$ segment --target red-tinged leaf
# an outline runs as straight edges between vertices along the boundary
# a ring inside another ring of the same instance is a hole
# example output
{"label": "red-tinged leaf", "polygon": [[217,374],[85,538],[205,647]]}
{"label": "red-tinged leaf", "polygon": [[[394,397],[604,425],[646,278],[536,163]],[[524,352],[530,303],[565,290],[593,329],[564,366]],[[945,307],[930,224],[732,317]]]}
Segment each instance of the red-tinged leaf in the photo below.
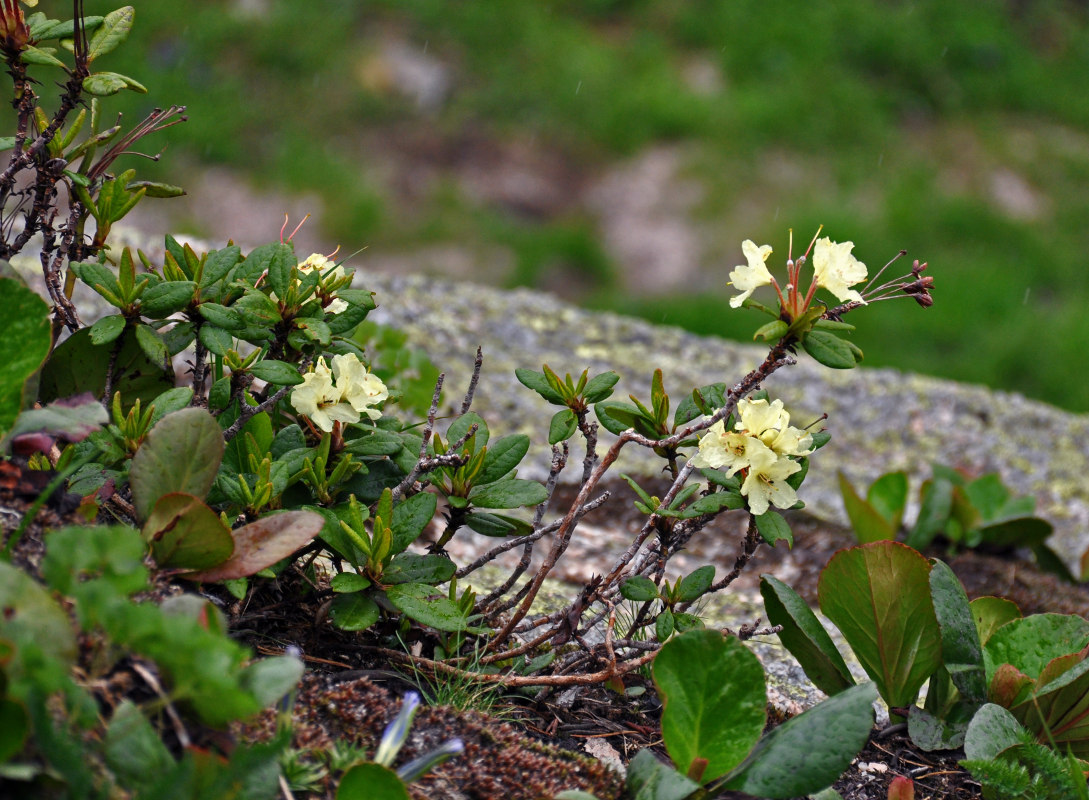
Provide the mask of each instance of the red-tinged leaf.
{"label": "red-tinged leaf", "polygon": [[888,794],[888,800],[914,800],[915,795],[913,781],[909,778],[902,776],[896,776],[889,785]]}
{"label": "red-tinged leaf", "polygon": [[143,529],[143,534],[150,547],[153,558],[160,567],[190,570],[208,569],[227,560],[233,554],[234,544],[230,531],[215,512],[196,497],[183,493],[168,493],[157,500]]}
{"label": "red-tinged leaf", "polygon": [[1014,705],[1025,689],[1033,683],[1032,678],[1026,675],[1010,664],[1002,664],[995,672],[990,683],[989,692],[991,701],[997,704],[1008,708]]}
{"label": "red-tinged leaf", "polygon": [[881,541],[841,551],[835,555],[822,572],[818,590],[820,608],[837,626],[853,649],[865,671],[877,685],[881,695],[891,707],[903,707],[915,703],[920,686],[941,664],[941,636],[931,599],[929,580],[930,564],[921,554],[897,542]]}
{"label": "red-tinged leaf", "polygon": [[210,569],[183,575],[188,579],[206,582],[222,581],[249,576],[291,555],[308,543],[321,531],[325,521],[320,515],[305,511],[290,511],[265,517],[233,531],[232,535],[235,544],[234,555],[227,561]]}

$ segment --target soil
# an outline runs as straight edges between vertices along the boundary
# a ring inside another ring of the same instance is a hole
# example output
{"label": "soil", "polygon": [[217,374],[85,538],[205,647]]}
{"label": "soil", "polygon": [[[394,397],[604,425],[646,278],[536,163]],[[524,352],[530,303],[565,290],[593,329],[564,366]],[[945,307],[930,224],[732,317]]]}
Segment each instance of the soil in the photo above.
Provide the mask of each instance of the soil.
{"label": "soil", "polygon": [[[619,797],[623,780],[605,762],[624,763],[647,746],[665,760],[659,728],[660,705],[646,676],[632,675],[627,687],[648,690],[636,696],[620,696],[601,686],[496,699],[488,712],[428,706],[420,710],[401,759],[422,755],[453,736],[463,739],[466,750],[411,786],[414,798],[472,799],[549,797],[564,789],[583,789],[603,799]],[[280,654],[289,643],[302,649],[308,669],[294,706],[295,745],[301,748],[326,748],[338,741],[348,741],[372,751],[405,692],[417,682],[411,673],[394,669],[378,649],[390,642],[337,630],[326,621],[323,596],[312,591],[300,575],[288,571],[276,581],[259,582],[243,603],[231,599],[221,587],[207,586],[204,591],[227,611],[234,635],[262,654]],[[899,774],[913,779],[917,798],[979,798],[979,786],[956,763],[962,752],[923,753],[898,728],[876,731],[869,744],[834,786],[846,800],[886,800],[890,781]],[[986,554],[967,552],[949,562],[972,596],[999,594],[1014,599],[1025,614],[1048,611],[1089,615],[1089,589],[1061,582],[1011,553]],[[801,514],[791,518],[796,547],[762,548],[736,585],[753,587],[760,572],[789,574],[791,585],[814,603],[819,570],[837,550],[854,544],[849,531]],[[33,572],[40,559],[42,538],[50,528],[80,520],[61,500],[47,505],[16,550],[16,562]],[[680,557],[729,566],[736,541],[737,521],[726,516],[717,520],[700,538],[717,544],[697,547]],[[218,731],[191,731],[196,742],[228,751],[234,741],[267,738],[276,728],[272,711],[226,734]],[[596,513],[620,539],[641,520],[622,484]],[[0,523],[10,533],[32,498],[0,482]],[[294,797],[333,797],[334,781],[327,778],[314,783],[312,794],[296,790]],[[141,686],[140,674],[121,665],[125,680],[113,675],[110,686]],[[154,594],[159,597],[180,591],[177,586],[160,580]],[[558,502],[569,499],[572,489],[560,488]],[[425,680],[421,686],[426,697],[431,690]],[[725,793],[721,797],[744,798],[738,793]]]}

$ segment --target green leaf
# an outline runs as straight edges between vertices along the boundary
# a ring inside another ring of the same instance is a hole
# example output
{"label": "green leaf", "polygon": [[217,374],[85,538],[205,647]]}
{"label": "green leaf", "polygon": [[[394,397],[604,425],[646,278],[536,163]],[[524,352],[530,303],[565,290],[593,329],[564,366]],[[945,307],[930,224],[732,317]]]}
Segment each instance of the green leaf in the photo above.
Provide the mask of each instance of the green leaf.
{"label": "green leaf", "polygon": [[953,502],[953,484],[947,480],[935,478],[935,480],[924,482],[921,492],[921,507],[915,524],[904,543],[919,551],[929,545],[936,535],[944,530],[948,524]]}
{"label": "green leaf", "polygon": [[570,438],[577,430],[577,415],[568,407],[557,412],[551,419],[549,428],[548,443],[551,445],[555,445]]}
{"label": "green leaf", "polygon": [[0,697],[0,765],[3,765],[22,751],[29,733],[30,719],[24,706],[15,700]]}
{"label": "green leaf", "polygon": [[[962,745],[972,716],[979,707],[979,703],[960,699],[939,715],[917,706],[910,706],[908,717],[908,732],[912,742],[918,747],[928,752],[955,749]],[[937,675],[931,679],[933,685]]]}
{"label": "green leaf", "polygon": [[133,458],[130,470],[130,479],[137,515],[145,520],[160,497],[171,492],[182,492],[203,498],[211,487],[223,456],[224,446],[222,431],[214,418],[202,408],[186,408],[163,417],[150,432]]}
{"label": "green leaf", "polygon": [[834,555],[820,575],[818,590],[820,608],[842,632],[867,673],[877,685],[883,699],[893,708],[914,704],[921,684],[939,667],[941,652],[941,636],[930,595],[929,577],[930,565],[919,553],[897,542],[882,541],[843,550]]}
{"label": "green leaf", "polygon": [[737,491],[719,491],[697,499],[689,506],[685,510],[686,517],[717,513],[724,508],[733,510],[745,508],[745,498]]}
{"label": "green leaf", "polygon": [[[177,197],[186,195],[186,191],[182,187],[167,183],[143,180],[129,182],[125,188],[130,192],[135,192],[143,189],[146,197],[165,199]],[[136,82],[129,79],[132,83]]]}
{"label": "green leaf", "polygon": [[626,599],[637,602],[644,602],[657,599],[659,594],[658,589],[652,580],[644,576],[637,576],[626,577],[620,584],[620,593]]}
{"label": "green leaf", "polygon": [[118,315],[112,315],[100,319],[91,326],[90,331],[91,342],[96,346],[110,343],[120,336],[124,330],[126,323],[125,317]]}
{"label": "green leaf", "polygon": [[701,780],[706,782],[725,774],[738,765],[758,740],[766,722],[766,693],[763,668],[756,656],[737,639],[711,630],[695,630],[675,637],[663,645],[653,663],[653,677],[664,704],[661,723],[663,737],[668,752],[681,771],[688,774],[697,758],[707,761]]}
{"label": "green leaf", "polygon": [[196,308],[204,319],[213,325],[228,331],[236,332],[245,328],[246,322],[240,313],[233,308],[210,302],[203,302]]}
{"label": "green leaf", "polygon": [[105,16],[101,24],[95,31],[88,43],[88,60],[93,61],[97,58],[112,51],[126,39],[132,27],[135,13],[132,6],[127,6],[111,12]]}
{"label": "green leaf", "polygon": [[481,448],[487,445],[489,440],[489,429],[483,418],[472,412],[460,416],[451,423],[447,433],[447,443],[454,443],[466,435],[472,426],[476,425],[477,429],[471,438],[473,441],[472,454],[479,452]]}
{"label": "green leaf", "polygon": [[422,492],[405,499],[393,508],[391,528],[393,541],[391,552],[395,554],[403,551],[422,534],[435,515],[437,504],[437,496],[428,492]]}
{"label": "green leaf", "polygon": [[52,55],[54,48],[38,48],[27,44],[19,55],[19,59],[25,64],[32,65],[40,65],[66,68],[64,62]]}
{"label": "green leaf", "polygon": [[292,273],[298,262],[290,245],[278,243],[272,243],[258,248],[250,254],[249,259],[257,258],[262,264],[270,285],[279,298],[285,298],[291,285]]}
{"label": "green leaf", "polygon": [[543,373],[539,373],[532,370],[519,368],[515,372],[517,380],[525,386],[535,391],[551,404],[558,405],[565,405],[563,397],[552,388]]}
{"label": "green leaf", "polygon": [[143,535],[149,544],[153,558],[159,567],[192,570],[206,569],[226,561],[234,552],[234,543],[229,529],[225,526],[217,513],[191,494],[178,492],[161,495],[155,503],[143,528]]}
{"label": "green leaf", "polygon": [[222,357],[226,355],[227,351],[233,348],[234,340],[232,335],[227,331],[212,324],[205,324],[200,327],[198,337],[201,343],[209,351]]}
{"label": "green leaf", "polygon": [[230,271],[241,259],[241,249],[236,245],[231,245],[219,250],[209,252],[205,261],[200,281],[201,288],[206,288],[225,278]]}
{"label": "green leaf", "polygon": [[881,476],[870,487],[867,494],[867,501],[890,525],[893,530],[899,529],[907,500],[909,486],[907,474],[903,472],[892,472]]}
{"label": "green leaf", "polygon": [[858,360],[854,351],[847,342],[830,332],[819,330],[811,330],[805,337],[802,344],[807,353],[820,363],[828,367],[836,369],[850,369],[856,366]]}
{"label": "green leaf", "polygon": [[312,512],[296,510],[270,514],[231,532],[235,543],[233,556],[222,564],[202,571],[183,575],[186,579],[205,582],[216,582],[249,576],[292,555],[318,535],[324,525],[324,517]]}
{"label": "green leaf", "polygon": [[600,402],[608,398],[612,393],[613,388],[619,380],[619,375],[614,372],[610,371],[598,375],[591,379],[584,388],[582,394],[585,401],[590,404]]}
{"label": "green leaf", "polygon": [[135,338],[139,346],[149,361],[154,364],[161,365],[162,370],[169,370],[169,353],[165,343],[155,330],[146,324],[137,324],[134,328]]}
{"label": "green leaf", "polygon": [[469,514],[466,518],[466,525],[472,530],[483,535],[495,537],[504,537],[516,535],[524,535],[532,532],[532,525],[526,521],[505,515],[477,512]]}
{"label": "green leaf", "polygon": [[506,476],[517,467],[528,451],[531,442],[527,435],[517,434],[503,437],[491,443],[485,456],[481,470],[474,479],[474,485],[481,485],[495,482]]}
{"label": "green leaf", "polygon": [[664,643],[674,634],[676,628],[674,614],[668,608],[661,611],[655,619],[655,634],[656,638],[659,642]]}
{"label": "green leaf", "polygon": [[364,630],[372,626],[380,618],[380,610],[376,602],[370,597],[360,592],[355,592],[344,594],[340,594],[333,598],[329,613],[335,627],[348,631],[355,631]]}
{"label": "green leaf", "polygon": [[774,728],[756,744],[755,748],[739,769],[726,782],[727,788],[764,798],[788,798],[809,795],[831,784],[845,771],[867,742],[874,724],[873,703],[877,695],[874,685],[867,683],[849,688]]}
{"label": "green leaf", "polygon": [[964,588],[948,565],[936,560],[932,565],[929,580],[934,608],[941,632],[942,660],[954,684],[965,698],[980,703],[986,701],[986,686],[980,638]]}
{"label": "green leaf", "polygon": [[293,655],[281,656],[259,659],[247,665],[240,676],[241,688],[253,695],[262,708],[268,708],[279,702],[295,689],[304,674],[305,669],[302,659]]}
{"label": "green leaf", "polygon": [[1006,709],[996,704],[988,703],[981,707],[976,713],[968,727],[964,743],[965,756],[969,759],[990,760],[996,758],[1002,751],[1021,742],[1024,730],[1013,715]]}
{"label": "green leaf", "polygon": [[700,629],[705,627],[701,618],[693,614],[683,613],[674,613],[673,616],[675,626],[678,633],[683,633],[690,630]]}
{"label": "green leaf", "polygon": [[185,308],[193,298],[197,285],[191,281],[165,281],[145,290],[140,298],[140,310],[143,315],[155,319],[161,319]]}
{"label": "green leaf", "polygon": [[985,645],[993,633],[1004,624],[1022,616],[1017,604],[1008,599],[990,596],[985,596],[974,599],[969,604],[978,633],[981,645]]}
{"label": "green leaf", "polygon": [[60,435],[73,442],[80,441],[89,436],[110,420],[101,403],[86,396],[53,402],[41,408],[27,410],[19,414],[14,425],[8,432],[9,441],[22,434],[43,432],[55,436]]}
{"label": "green leaf", "polygon": [[11,278],[0,278],[0,294],[3,298],[0,308],[0,328],[4,333],[6,352],[4,358],[0,360],[0,437],[12,426],[23,405],[24,386],[33,374],[38,371],[49,352],[51,341],[48,306],[41,298]]}
{"label": "green leaf", "polygon": [[817,688],[829,695],[834,695],[856,684],[842,657],[827,631],[805,601],[787,585],[770,575],[762,575],[760,589],[765,605],[765,610],[770,624],[783,626],[778,635],[781,642],[798,661],[805,673]]}
{"label": "green leaf", "polygon": [[679,403],[674,415],[674,427],[679,427],[706,413],[710,413],[725,404],[725,397],[726,387],[725,383],[717,383],[704,386],[694,390]]}
{"label": "green leaf", "polygon": [[782,320],[776,319],[761,326],[753,335],[753,339],[763,339],[766,341],[777,341],[783,337],[787,332],[789,327],[787,323]]}
{"label": "green leaf", "polygon": [[[98,72],[90,74],[83,82],[83,88],[85,92],[97,97],[111,96],[125,89],[130,89],[138,93],[147,94],[147,87],[130,77],[113,72]],[[148,182],[131,182],[124,187],[134,193],[147,191]],[[112,222],[125,214],[121,213]],[[133,185],[137,188],[130,189]]]}
{"label": "green leaf", "polygon": [[[39,41],[54,39],[62,39],[71,38],[74,34],[74,20],[59,21],[46,18],[44,14],[36,13],[27,19],[32,39]],[[91,32],[100,26],[103,21],[103,17],[94,15],[83,16],[83,27],[85,31]]]}
{"label": "green leaf", "polygon": [[546,501],[548,494],[546,488],[538,482],[522,479],[508,479],[494,483],[475,487],[470,491],[468,499],[471,504],[479,508],[502,509],[514,508],[522,506],[534,506]]}
{"label": "green leaf", "polygon": [[442,631],[455,632],[469,629],[465,613],[444,593],[431,586],[415,583],[407,583],[390,586],[386,591],[387,598],[398,610],[422,624]]}
{"label": "green leaf", "polygon": [[124,700],[115,710],[106,730],[103,752],[107,764],[122,786],[137,794],[142,794],[152,787],[159,778],[175,769],[175,761],[154,728],[135,704],[129,700]]}
{"label": "green leaf", "polygon": [[982,646],[987,683],[990,684],[998,667],[1004,664],[1010,664],[1032,679],[1038,678],[1046,665],[1053,659],[1079,651],[1089,644],[1089,622],[1080,616],[1046,613],[1013,620],[996,630]]}
{"label": "green leaf", "polygon": [[374,762],[364,762],[351,767],[341,779],[336,792],[336,800],[410,800],[410,796],[404,784],[393,770]]}
{"label": "green leaf", "polygon": [[352,572],[341,572],[334,576],[330,582],[330,587],[333,592],[343,594],[362,591],[371,585],[371,581],[366,578],[362,575]]}
{"label": "green leaf", "polygon": [[859,496],[842,471],[838,475],[839,487],[845,510],[860,544],[865,544],[878,541],[895,539],[896,530],[887,519],[868,502]]}
{"label": "green leaf", "polygon": [[457,568],[453,561],[446,556],[435,554],[416,554],[402,553],[395,556],[382,574],[383,583],[397,584],[408,583],[421,583],[436,585],[450,580]]}
{"label": "green leaf", "polygon": [[[25,664],[22,654],[32,652],[64,671],[73,663],[77,654],[77,645],[69,616],[53,598],[48,590],[22,571],[8,563],[0,561],[0,607],[5,611],[0,617],[0,639],[14,643],[16,654],[13,660],[4,665],[4,673],[12,682],[34,676],[33,672],[41,669],[36,658]],[[69,570],[56,570],[65,572],[64,578],[72,580]]]}
{"label": "green leaf", "polygon": [[683,578],[678,585],[676,592],[676,600],[689,603],[695,600],[707,592],[713,583],[715,574],[715,567],[711,565],[706,565],[698,568]]}
{"label": "green leaf", "polygon": [[1053,533],[1053,526],[1045,520],[1037,517],[1022,517],[1007,520],[984,526],[978,529],[983,542],[999,548],[1008,547],[1018,547],[1035,548],[1043,546],[1044,541]]}
{"label": "green leaf", "polygon": [[637,420],[642,418],[640,412],[631,404],[613,401],[605,401],[594,406],[595,413],[601,426],[615,435],[619,435],[630,428],[636,427]]}
{"label": "green leaf", "polygon": [[627,792],[635,800],[684,800],[700,789],[699,785],[667,765],[658,760],[648,748],[638,752],[628,766],[626,786]]}
{"label": "green leaf", "polygon": [[793,543],[793,537],[789,525],[781,514],[770,510],[755,518],[757,528],[763,539],[772,546],[776,546],[778,540],[785,540],[790,548]]}
{"label": "green leaf", "polygon": [[257,378],[273,385],[281,386],[302,384],[304,379],[295,366],[286,362],[269,359],[264,359],[253,364],[248,370]]}

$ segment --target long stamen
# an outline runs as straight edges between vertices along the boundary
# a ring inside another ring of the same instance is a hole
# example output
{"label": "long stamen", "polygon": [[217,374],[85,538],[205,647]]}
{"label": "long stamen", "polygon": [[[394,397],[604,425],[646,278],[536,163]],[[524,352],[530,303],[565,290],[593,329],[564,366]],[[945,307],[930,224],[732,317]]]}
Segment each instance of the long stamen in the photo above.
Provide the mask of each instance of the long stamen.
{"label": "long stamen", "polygon": [[860,293],[865,294],[885,270],[897,260],[907,254],[907,250],[902,249],[872,277]]}

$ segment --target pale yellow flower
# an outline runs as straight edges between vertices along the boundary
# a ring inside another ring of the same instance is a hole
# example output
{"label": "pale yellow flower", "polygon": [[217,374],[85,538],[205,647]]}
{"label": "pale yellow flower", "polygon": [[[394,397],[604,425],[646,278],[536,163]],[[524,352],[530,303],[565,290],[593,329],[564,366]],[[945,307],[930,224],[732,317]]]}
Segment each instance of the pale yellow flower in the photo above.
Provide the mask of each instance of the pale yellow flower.
{"label": "pale yellow flower", "polygon": [[323,358],[319,358],[312,371],[304,375],[304,382],[292,391],[290,402],[299,413],[307,417],[323,432],[331,432],[336,421],[347,424],[358,422],[364,412],[372,421],[382,414],[373,407],[388,398],[388,391],[382,381],[368,371],[354,354],[334,356],[332,371]]}
{"label": "pale yellow flower", "polygon": [[768,257],[773,251],[770,245],[757,246],[752,240],[745,240],[742,244],[742,250],[748,262],[747,266],[737,266],[729,273],[730,283],[743,293],[730,299],[730,306],[734,308],[740,307],[756,288],[771,284],[773,279],[765,264]]}
{"label": "pale yellow flower", "polygon": [[752,464],[739,492],[747,498],[749,511],[756,517],[766,513],[770,504],[782,509],[790,508],[798,502],[795,490],[787,482],[787,478],[801,469],[800,464],[785,457],[781,457],[771,463]]}
{"label": "pale yellow flower", "polygon": [[819,286],[827,289],[842,302],[851,301],[866,304],[859,292],[848,288],[865,280],[867,276],[866,266],[851,254],[854,244],[850,242],[834,243],[827,236],[818,240],[814,246],[812,263],[816,280]]}
{"label": "pale yellow flower", "polygon": [[737,432],[726,432],[723,421],[719,421],[712,426],[700,440],[698,453],[692,458],[693,465],[700,468],[722,469],[727,467],[727,475],[732,476],[742,469],[751,467],[755,464],[766,465],[776,460],[776,454],[756,437]]}
{"label": "pale yellow flower", "polygon": [[758,439],[777,454],[787,456],[801,456],[809,454],[812,444],[812,436],[805,431],[789,425],[790,414],[784,409],[783,403],[779,398],[770,402],[764,399],[756,400],[745,398],[739,401],[737,408],[739,420],[735,423],[735,430],[744,431]]}
{"label": "pale yellow flower", "polygon": [[365,414],[373,421],[381,416],[381,411],[373,407],[385,401],[389,395],[387,387],[377,376],[369,372],[355,354],[334,355],[332,369],[337,378],[337,386],[344,386],[342,400],[346,401],[358,412]]}

